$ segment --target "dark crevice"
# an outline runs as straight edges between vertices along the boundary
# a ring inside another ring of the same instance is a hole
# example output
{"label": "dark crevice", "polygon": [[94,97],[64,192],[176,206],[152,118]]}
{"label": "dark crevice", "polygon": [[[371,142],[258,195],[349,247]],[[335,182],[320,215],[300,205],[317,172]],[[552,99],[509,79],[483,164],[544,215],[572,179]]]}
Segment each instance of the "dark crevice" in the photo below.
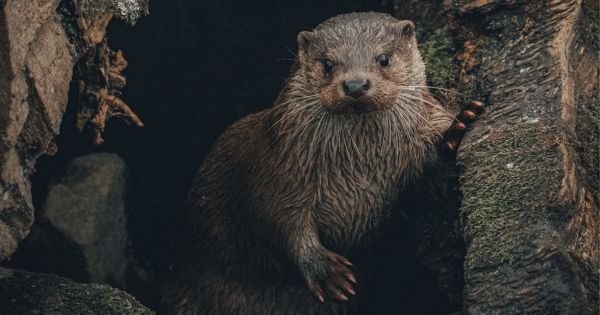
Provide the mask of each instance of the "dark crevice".
{"label": "dark crevice", "polygon": [[[128,81],[121,97],[136,110],[146,126],[137,129],[120,120],[108,122],[104,136],[105,143],[97,147],[91,144],[90,137],[81,133],[76,127],[78,79],[76,73],[72,84],[67,110],[56,143],[60,151],[54,156],[43,156],[36,165],[37,172],[32,180],[35,208],[43,206],[49,184],[74,157],[94,152],[114,152],[123,157],[131,170],[132,184],[128,193],[128,229],[136,258],[153,277],[161,274],[166,260],[164,246],[169,237],[168,230],[184,200],[197,168],[215,140],[227,126],[246,115],[269,107],[277,96],[289,73],[296,48],[296,33],[314,27],[325,19],[341,13],[356,11],[391,11],[394,1],[322,1],[312,0],[263,3],[259,5],[254,1],[212,0],[204,1],[182,0],[156,0],[150,2],[150,15],[141,19],[133,28],[122,22],[112,22],[107,35],[110,48],[123,50],[130,66],[124,71]],[[389,259],[398,260],[398,268],[389,272],[400,281],[393,287],[386,287],[381,294],[371,293],[373,301],[381,301],[381,305],[401,305],[405,313],[447,313],[460,310],[460,305],[452,304],[439,287],[436,274],[430,271],[419,261],[414,244],[414,230],[404,231],[406,243],[392,245]],[[158,307],[155,287],[127,288],[141,301],[151,307]],[[34,271],[54,272],[81,281],[86,281],[75,269],[57,266],[55,270],[28,268]],[[68,32],[78,32],[69,16],[63,14],[63,23]],[[71,4],[70,0],[62,0],[61,7]],[[40,251],[33,250],[31,254],[39,257]]]}

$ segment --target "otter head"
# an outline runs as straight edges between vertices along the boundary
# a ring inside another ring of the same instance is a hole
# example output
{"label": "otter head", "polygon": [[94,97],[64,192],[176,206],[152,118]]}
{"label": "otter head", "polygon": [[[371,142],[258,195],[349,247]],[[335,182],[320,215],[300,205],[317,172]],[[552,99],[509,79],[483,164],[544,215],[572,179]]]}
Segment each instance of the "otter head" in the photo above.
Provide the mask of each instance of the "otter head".
{"label": "otter head", "polygon": [[328,111],[334,113],[362,113],[377,110],[385,110],[398,104],[399,91],[417,86],[421,87],[425,85],[425,68],[417,48],[413,22],[398,20],[388,14],[378,13],[352,13],[337,16],[327,20],[311,31],[300,32],[297,37],[298,45],[298,61],[296,75],[300,77],[295,84],[302,84],[301,89],[317,96],[318,103]]}

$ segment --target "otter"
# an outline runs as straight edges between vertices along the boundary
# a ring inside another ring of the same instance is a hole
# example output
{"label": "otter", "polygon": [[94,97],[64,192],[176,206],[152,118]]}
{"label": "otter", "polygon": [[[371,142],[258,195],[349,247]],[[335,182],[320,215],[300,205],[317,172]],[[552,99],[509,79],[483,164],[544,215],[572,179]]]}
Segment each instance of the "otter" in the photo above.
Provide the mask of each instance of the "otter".
{"label": "otter", "polygon": [[426,169],[436,164],[442,151],[454,151],[466,126],[483,110],[482,102],[471,102],[458,116],[450,115],[428,91],[424,64],[417,48],[414,24],[382,13],[351,13],[330,18],[312,30],[299,32],[297,58],[287,81],[272,107],[239,120],[221,135],[201,166],[189,194],[187,212],[177,231],[194,245],[182,249],[176,258],[163,290],[163,301],[171,314],[293,314],[354,313],[362,291],[369,282],[369,247],[378,237],[396,208],[402,194],[418,182]]}

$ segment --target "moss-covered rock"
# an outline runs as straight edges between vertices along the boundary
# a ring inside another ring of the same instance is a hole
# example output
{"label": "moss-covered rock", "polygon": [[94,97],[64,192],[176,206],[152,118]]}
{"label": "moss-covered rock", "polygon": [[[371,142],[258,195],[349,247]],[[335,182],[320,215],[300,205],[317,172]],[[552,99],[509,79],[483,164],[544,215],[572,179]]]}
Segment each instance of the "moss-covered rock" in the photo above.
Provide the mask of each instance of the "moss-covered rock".
{"label": "moss-covered rock", "polygon": [[133,314],[155,314],[151,310],[140,304],[135,298],[124,292],[105,285],[93,284],[80,284],[68,279],[48,274],[37,274],[23,271],[0,268],[0,314],[10,315],[23,314]]}

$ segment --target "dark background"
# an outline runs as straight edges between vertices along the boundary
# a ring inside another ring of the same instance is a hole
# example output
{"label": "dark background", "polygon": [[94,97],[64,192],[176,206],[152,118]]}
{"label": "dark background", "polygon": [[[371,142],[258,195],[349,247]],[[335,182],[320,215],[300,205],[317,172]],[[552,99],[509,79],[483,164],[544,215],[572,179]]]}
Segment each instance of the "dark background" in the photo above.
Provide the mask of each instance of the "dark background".
{"label": "dark background", "polygon": [[[128,221],[132,246],[136,256],[152,276],[161,274],[165,259],[164,243],[169,236],[170,224],[185,198],[195,172],[218,135],[230,124],[249,113],[259,111],[271,105],[289,73],[296,48],[296,33],[313,27],[328,18],[341,13],[357,11],[374,11],[393,12],[391,1],[319,1],[315,0],[262,2],[245,0],[198,1],[192,0],[152,0],[150,4],[150,15],[143,18],[132,28],[119,22],[111,22],[108,33],[109,47],[123,50],[130,66],[125,71],[128,81],[122,97],[143,120],[145,126],[139,129],[120,120],[111,120],[104,135],[105,143],[98,147],[91,146],[91,137],[81,134],[75,127],[76,95],[72,95],[60,136],[56,139],[59,149],[58,155],[41,157],[37,165],[37,172],[33,179],[33,191],[36,208],[43,204],[47,185],[73,157],[97,151],[115,152],[125,159],[132,173],[132,185],[128,206]],[[438,290],[433,277],[415,263],[413,258],[407,258],[406,268],[416,268],[408,282],[422,282],[421,288],[409,288],[406,304],[426,305],[431,312],[443,313],[454,309]],[[156,297],[153,288],[143,293],[133,292],[143,303],[156,307]],[[392,298],[396,294],[392,290],[389,294]]]}

